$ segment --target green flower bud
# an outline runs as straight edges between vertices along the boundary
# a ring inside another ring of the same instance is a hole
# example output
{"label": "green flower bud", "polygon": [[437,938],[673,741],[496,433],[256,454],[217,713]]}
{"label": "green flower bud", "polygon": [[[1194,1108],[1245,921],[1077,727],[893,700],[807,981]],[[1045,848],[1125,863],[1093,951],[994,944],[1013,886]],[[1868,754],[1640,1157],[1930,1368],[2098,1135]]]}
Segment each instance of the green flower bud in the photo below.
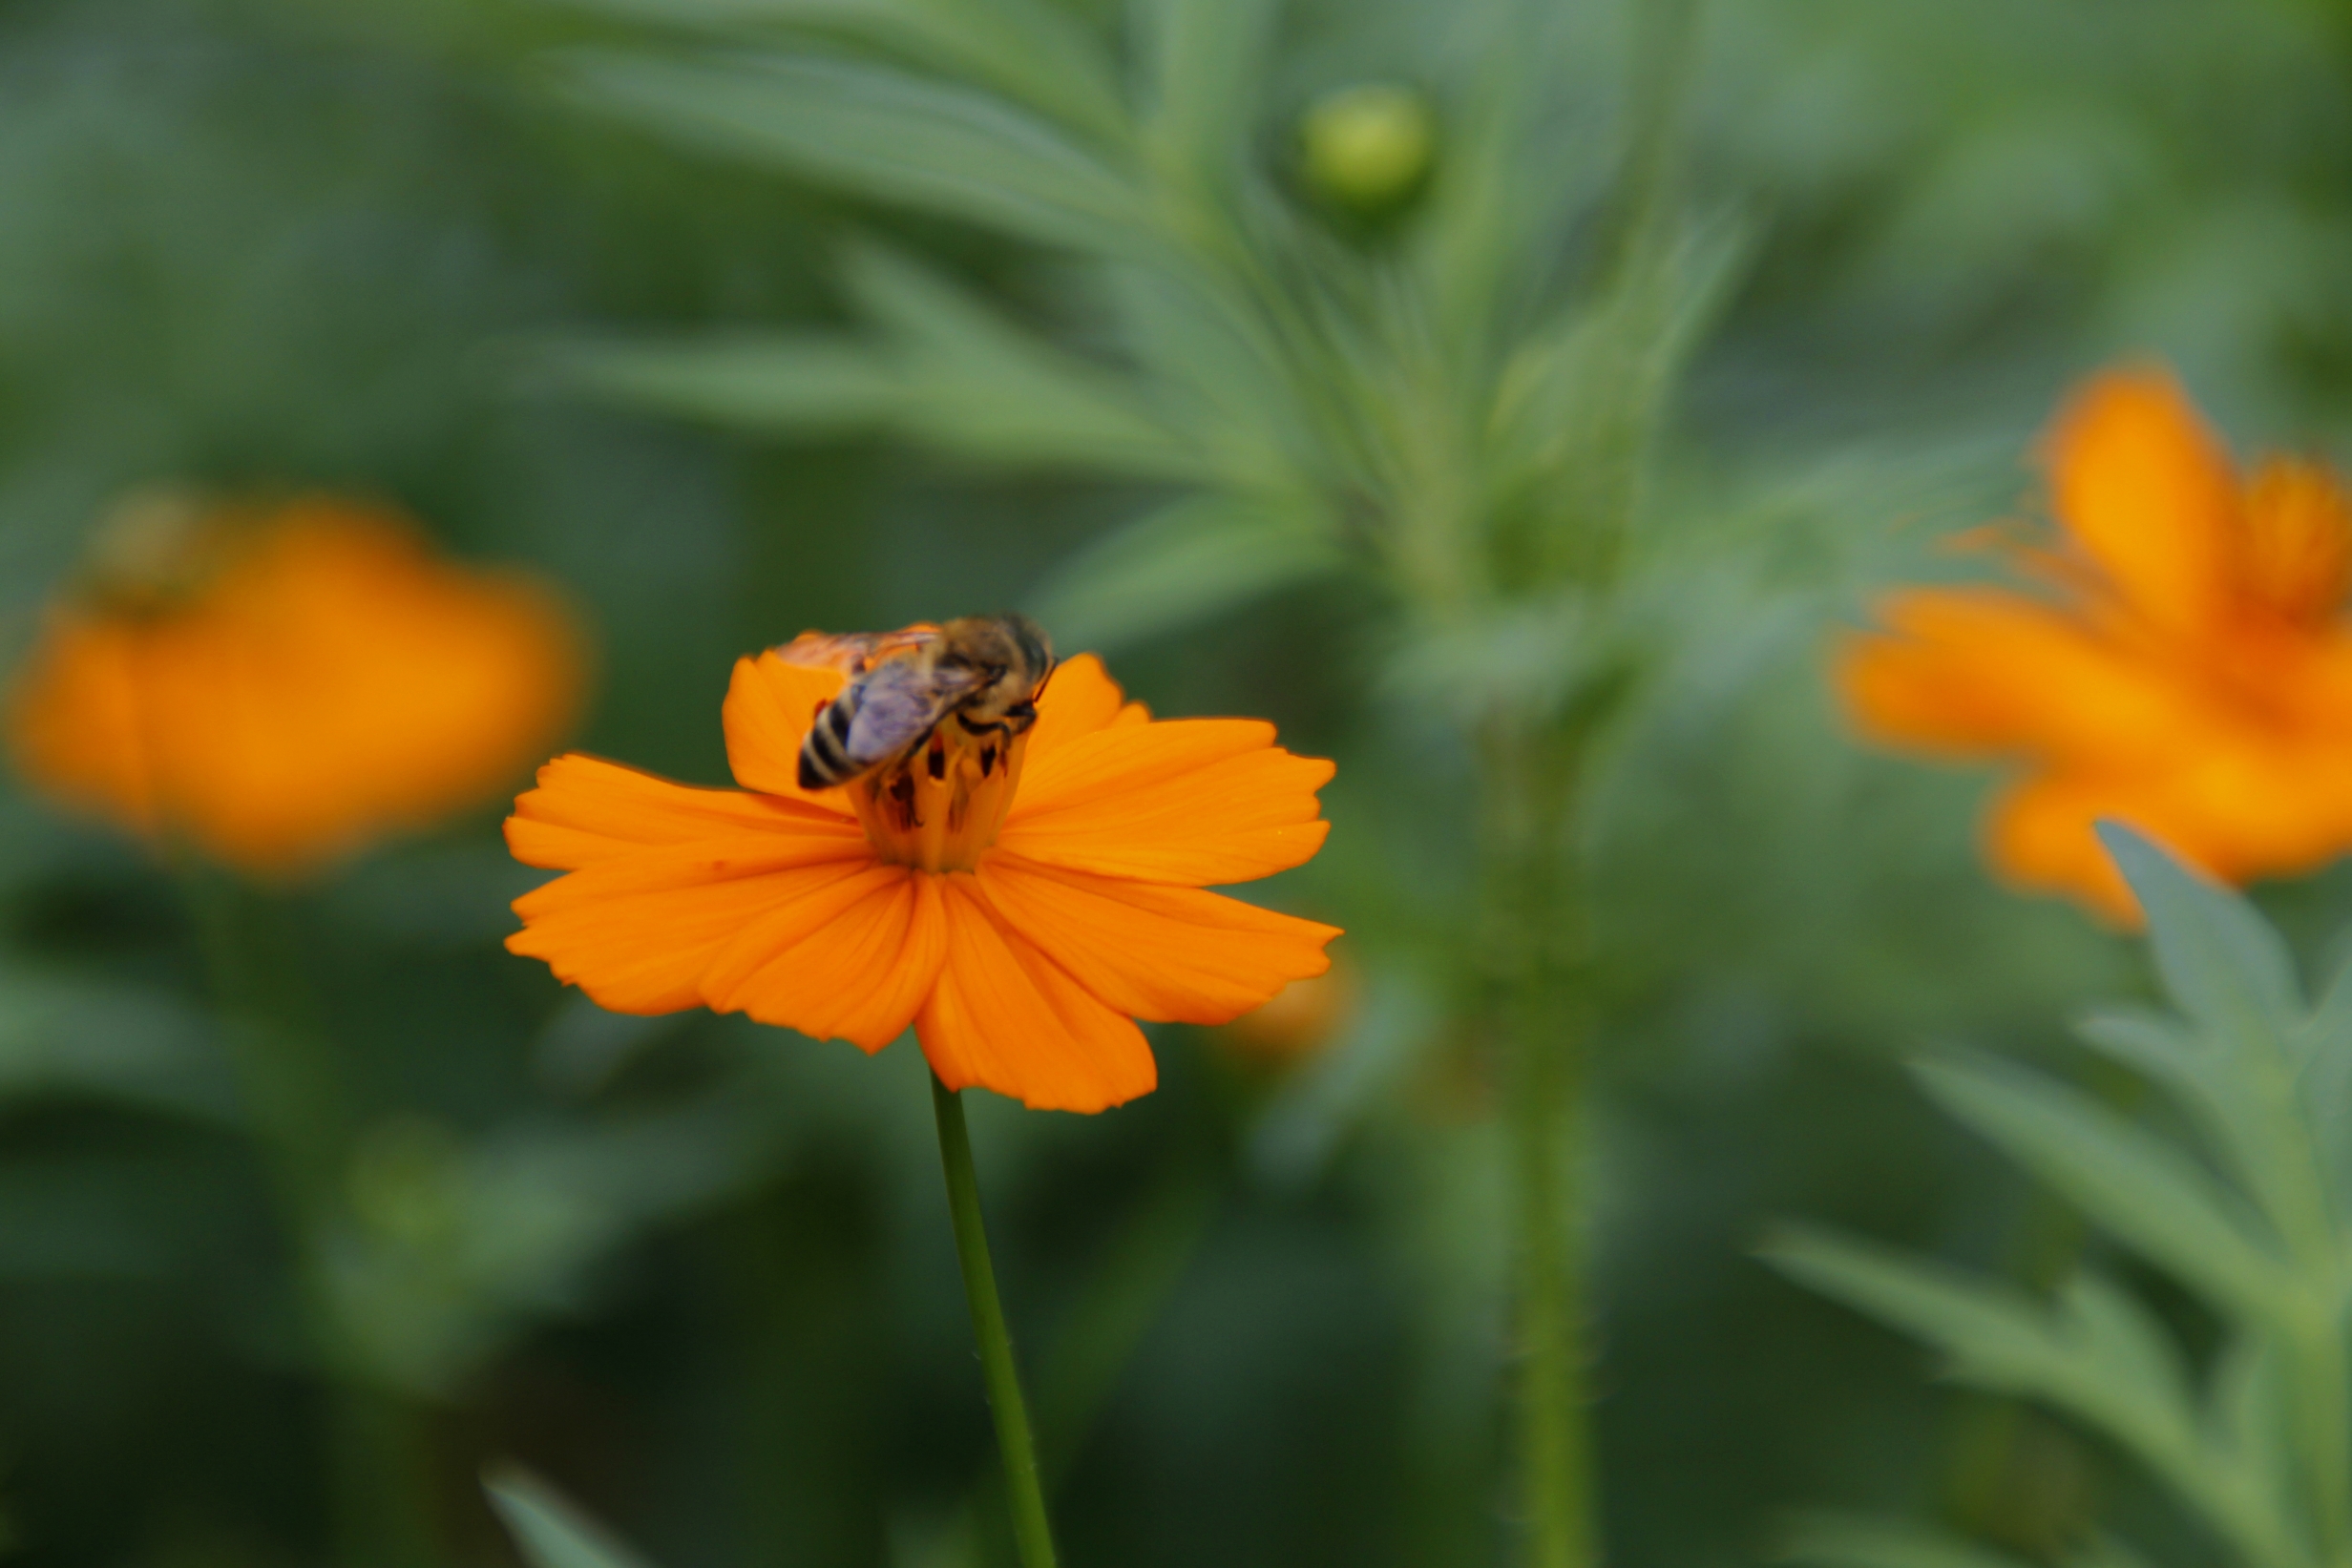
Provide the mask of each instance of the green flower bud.
{"label": "green flower bud", "polygon": [[1323,198],[1360,213],[1379,213],[1399,204],[1417,190],[1431,167],[1436,140],[1435,117],[1427,99],[1417,88],[1394,83],[1369,83],[1338,90],[1320,96],[1303,115],[1300,131],[1304,173],[1309,185]]}

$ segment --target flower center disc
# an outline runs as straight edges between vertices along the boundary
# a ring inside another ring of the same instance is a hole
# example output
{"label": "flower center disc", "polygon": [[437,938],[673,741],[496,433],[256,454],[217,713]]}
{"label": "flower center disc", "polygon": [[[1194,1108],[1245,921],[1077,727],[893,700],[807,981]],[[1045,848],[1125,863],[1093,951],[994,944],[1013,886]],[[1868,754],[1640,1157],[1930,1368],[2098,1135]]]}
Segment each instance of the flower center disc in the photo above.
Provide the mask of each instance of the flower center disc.
{"label": "flower center disc", "polygon": [[928,739],[900,761],[852,783],[847,789],[853,808],[880,860],[937,871],[969,870],[996,839],[1015,795],[1028,742],[1028,733],[1013,734],[1007,727],[977,734],[966,729],[959,714],[941,720]]}

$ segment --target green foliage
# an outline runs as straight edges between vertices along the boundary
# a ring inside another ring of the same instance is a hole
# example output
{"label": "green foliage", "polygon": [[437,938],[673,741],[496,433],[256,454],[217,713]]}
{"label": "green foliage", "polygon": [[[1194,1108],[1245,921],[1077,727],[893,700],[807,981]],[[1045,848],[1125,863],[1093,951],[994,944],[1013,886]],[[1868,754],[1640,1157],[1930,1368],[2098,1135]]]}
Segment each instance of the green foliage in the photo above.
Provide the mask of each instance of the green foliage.
{"label": "green foliage", "polygon": [[576,1314],[587,1305],[595,1267],[646,1231],[693,1211],[762,1176],[784,1154],[771,1086],[749,1074],[700,1103],[625,1118],[526,1123],[464,1141],[434,1123],[409,1118],[370,1128],[359,1142],[346,1175],[346,1202],[317,1242],[321,1285],[348,1373],[420,1397],[448,1397],[466,1386],[514,1334],[536,1320]]}
{"label": "green foliage", "polygon": [[[2333,1080],[2325,1064],[2352,1054],[2352,1027],[2304,1003],[2283,943],[2242,900],[2189,872],[2146,841],[2111,824],[2101,832],[2145,910],[2163,985],[2180,1016],[2097,1015],[2083,1030],[2088,1042],[2162,1086],[2204,1139],[2195,1149],[2143,1126],[2093,1097],[2020,1068],[1962,1058],[1922,1063],[1921,1082],[1944,1109],[2025,1168],[2116,1243],[2198,1296],[2226,1331],[2212,1364],[2194,1368],[2177,1337],[2135,1295],[2091,1265],[2080,1267],[2048,1305],[2018,1289],[1820,1232],[1792,1231],[1766,1250],[1785,1272],[1938,1348],[1953,1379],[2046,1404],[2105,1436],[2163,1482],[2234,1560],[2259,1568],[2311,1568],[2352,1552],[2352,1382],[2347,1381],[2347,1309],[2352,1307],[2352,1219],[2326,1163],[2323,1128],[2338,1113],[2313,1091]],[[1973,1547],[1909,1531],[1834,1523],[1799,1534],[1798,1554],[1813,1561],[1889,1567],[1978,1560]]]}
{"label": "green foliage", "polygon": [[[2070,908],[2012,895],[1983,871],[1975,837],[1983,781],[1850,745],[1819,677],[1832,630],[1887,584],[1968,572],[1931,542],[2032,511],[2025,461],[2058,389],[2120,349],[2157,353],[2241,446],[2342,449],[2352,405],[2350,30],[2339,0],[62,0],[0,8],[0,651],[11,657],[128,488],[188,483],[394,499],[458,554],[558,578],[599,648],[598,693],[573,745],[716,785],[728,777],[714,716],[731,660],[802,628],[1040,606],[1158,712],[1276,719],[1288,745],[1337,760],[1325,853],[1267,896],[1345,927],[1364,986],[1339,1036],[1294,1063],[1243,1061],[1205,1032],[1155,1032],[1163,1086],[1136,1107],[1081,1123],[974,1106],[992,1224],[1001,1224],[1010,1312],[1069,1466],[1071,1559],[1138,1568],[1475,1568],[1505,1559],[1497,1358],[1514,1254],[1485,1067],[1493,930],[1476,917],[1465,731],[1515,714],[1624,721],[1590,780],[1591,1191],[1609,1560],[1744,1560],[1794,1500],[1833,1496],[1876,1519],[1942,1489],[1950,1404],[1859,1319],[1810,1307],[1743,1255],[1763,1215],[1803,1213],[1915,1250],[2034,1256],[1979,1138],[1884,1070],[1884,1051],[1923,1035],[1968,1047],[1941,1082],[1954,1108],[2031,1156],[2048,1204],[2135,1202],[2155,1235],[2143,1172],[2190,1193],[2189,1248],[2301,1279],[2278,1081],[2215,1052],[2201,1022],[2113,1007],[2085,1034],[2166,1099],[2162,1113],[2001,1068],[2044,1058],[2055,1019],[2141,984],[2141,959]],[[284,903],[312,1014],[268,1037],[329,1065],[329,1154],[289,1220],[223,1051],[220,1009],[170,884],[138,851],[11,786],[0,800],[0,1498],[21,1548],[45,1564],[368,1561],[326,1537],[351,1383],[411,1411],[452,1561],[491,1549],[452,1476],[523,1457],[668,1563],[875,1568],[986,1556],[992,1465],[922,1113],[924,1081],[903,1046],[869,1059],[766,1030],[603,1014],[497,948],[536,876],[500,846],[492,802]],[[2093,1393],[2162,1452],[2292,1452],[2218,1465],[2290,1477],[2305,1446],[2277,1411],[2309,1380],[2216,1345],[2253,1304],[2211,1263],[2102,1240],[2084,1285],[1986,1296],[1959,1281],[1989,1372]],[[2168,1485],[2072,1418],[2033,1423],[1982,1538],[2067,1568],[2216,1560],[2211,1527],[2147,1493]],[[1312,107],[1367,82],[1426,108],[1430,168],[1376,213],[1340,210],[1301,141]],[[2352,975],[2280,1026],[2333,1195],[2352,1191]],[[2315,978],[2352,885],[2340,869],[2254,895]],[[1814,1520],[1810,1555],[1904,1565],[1949,1559],[1955,1537]],[[2181,985],[2201,1019],[2273,1008],[2284,971],[2254,950]],[[2206,902],[2186,958],[2271,939]]]}
{"label": "green foliage", "polygon": [[1036,590],[1031,608],[1073,646],[1109,651],[1168,632],[1234,603],[1338,571],[1345,562],[1339,545],[1328,533],[1305,528],[1295,516],[1251,509],[1225,496],[1204,495],[1176,501],[1096,541],[1071,558]]}
{"label": "green foliage", "polygon": [[553,1488],[526,1471],[506,1468],[485,1476],[484,1489],[502,1521],[513,1535],[530,1568],[648,1568],[644,1558],[585,1516]]}
{"label": "green foliage", "polygon": [[1789,1532],[1782,1556],[1791,1560],[1819,1564],[1826,1568],[2018,1568],[2015,1558],[1937,1532],[1901,1523],[1836,1515],[1817,1515],[1801,1517]]}
{"label": "green foliage", "polygon": [[598,9],[657,23],[744,31],[787,27],[849,37],[952,75],[966,76],[1090,138],[1117,142],[1127,129],[1115,85],[1092,43],[1061,10],[1034,0],[995,0],[984,6],[952,0],[583,0]]}
{"label": "green foliage", "polygon": [[1034,240],[1116,255],[1129,254],[1146,242],[1150,223],[1133,187],[1096,156],[1023,112],[979,91],[931,82],[894,70],[833,60],[761,52],[697,60],[594,53],[574,58],[563,73],[573,92],[601,106],[632,114],[691,142],[884,196],[918,209],[982,224]]}
{"label": "green foliage", "polygon": [[934,449],[1011,464],[1051,465],[1144,479],[1181,479],[1199,471],[1199,460],[1125,379],[1070,357],[1018,331],[939,273],[898,254],[869,246],[850,256],[847,279],[886,337],[874,345],[808,333],[761,338],[732,333],[701,343],[570,344],[554,349],[543,362],[547,371],[579,385],[701,418],[754,428],[788,421],[815,433],[876,427]]}
{"label": "green foliage", "polygon": [[[1047,624],[1077,644],[1148,639],[1349,560],[1388,579],[1415,620],[1459,630],[1534,590],[1615,581],[1644,505],[1641,480],[1689,358],[1733,274],[1740,246],[1683,229],[1658,169],[1628,166],[1606,214],[1593,193],[1608,184],[1605,158],[1569,182],[1530,156],[1561,36],[1529,6],[1477,10],[1469,25],[1495,49],[1467,67],[1454,96],[1516,106],[1476,115],[1445,139],[1422,211],[1396,241],[1407,261],[1359,250],[1299,212],[1248,154],[1270,111],[1263,69],[1275,9],[1260,0],[1137,6],[1129,103],[1091,148],[1045,122],[1032,94],[949,38],[990,7],[885,8],[868,40],[904,55],[909,36],[942,30],[917,52],[937,75],[764,47],[595,54],[567,68],[581,96],[663,131],[892,203],[1080,253],[1081,299],[1103,314],[1124,370],[1087,366],[917,267],[867,251],[846,263],[850,291],[879,338],[873,356],[796,338],[760,357],[741,343],[558,352],[580,385],[608,395],[803,433],[871,422],[974,460],[1115,473],[1187,491],[1062,570],[1035,598]],[[1558,286],[1533,249],[1581,217],[1622,238],[1582,289]],[[778,6],[762,20],[823,30],[840,21],[834,9]],[[1117,79],[1113,57],[1098,43],[1079,80]],[[1637,115],[1632,143],[1656,140]]]}
{"label": "green foliage", "polygon": [[35,972],[0,972],[0,1100],[55,1097],[90,1097],[216,1122],[236,1119],[235,1093],[217,1057],[206,1049],[204,1020],[168,993]]}
{"label": "green foliage", "polygon": [[546,350],[533,362],[533,368],[567,384],[672,413],[720,424],[757,428],[783,422],[815,433],[851,431],[882,424],[898,400],[898,377],[885,357],[865,345],[825,333],[766,334],[729,331],[694,342],[578,341]]}

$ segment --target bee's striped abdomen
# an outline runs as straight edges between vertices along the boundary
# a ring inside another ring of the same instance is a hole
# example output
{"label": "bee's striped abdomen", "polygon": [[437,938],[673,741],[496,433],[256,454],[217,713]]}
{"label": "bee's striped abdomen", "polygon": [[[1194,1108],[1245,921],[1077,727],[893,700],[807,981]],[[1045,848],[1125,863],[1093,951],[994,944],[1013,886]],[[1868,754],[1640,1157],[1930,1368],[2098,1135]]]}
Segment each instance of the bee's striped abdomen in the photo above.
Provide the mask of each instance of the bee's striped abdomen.
{"label": "bee's striped abdomen", "polygon": [[850,755],[848,740],[858,703],[858,686],[853,682],[818,713],[800,752],[798,762],[798,783],[804,790],[825,789],[846,782],[862,770]]}

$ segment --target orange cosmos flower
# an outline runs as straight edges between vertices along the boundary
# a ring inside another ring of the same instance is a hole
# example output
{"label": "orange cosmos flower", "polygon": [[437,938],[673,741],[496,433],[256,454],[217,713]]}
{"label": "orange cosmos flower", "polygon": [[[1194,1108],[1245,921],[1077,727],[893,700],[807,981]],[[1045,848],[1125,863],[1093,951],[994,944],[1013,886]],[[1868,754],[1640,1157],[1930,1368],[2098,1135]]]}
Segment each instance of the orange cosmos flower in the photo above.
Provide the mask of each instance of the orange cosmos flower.
{"label": "orange cosmos flower", "polygon": [[255,513],[157,497],[127,510],[102,532],[89,590],[54,604],[7,696],[6,730],[20,773],[56,802],[153,838],[183,841],[218,862],[273,880],[310,872],[394,829],[423,827],[491,794],[543,751],[574,714],[582,684],[582,645],[570,616],[542,584],[513,574],[474,572],[437,559],[408,522],[375,506],[314,496]]}
{"label": "orange cosmos flower", "polygon": [[1946,757],[2010,759],[2022,772],[1992,806],[1986,839],[1995,865],[2018,885],[2067,891],[2120,924],[2137,923],[2137,906],[2091,831],[2097,818],[2119,818],[2230,882],[2311,869],[2352,847],[2352,628],[2344,615],[2352,575],[2352,508],[2335,476],[2313,463],[2273,455],[2243,477],[2169,374],[2137,367],[2097,377],[2063,411],[2046,444],[2055,536],[2005,548],[2034,592],[1973,586],[1899,591],[1876,606],[1884,632],[1849,636],[1838,656],[1836,677],[1851,714],[1867,735]]}
{"label": "orange cosmos flower", "polygon": [[1361,979],[1355,968],[1341,959],[1323,973],[1292,981],[1266,1003],[1233,1019],[1220,1034],[1238,1053],[1269,1062],[1292,1062],[1309,1057],[1333,1043],[1353,1021],[1360,1007]]}
{"label": "orange cosmos flower", "polygon": [[1277,748],[1270,724],[1240,720],[1153,721],[1086,655],[1060,664],[1037,701],[1038,721],[1004,755],[944,722],[920,752],[924,763],[818,792],[799,787],[798,754],[815,717],[844,685],[842,673],[788,662],[773,652],[738,662],[722,715],[736,790],[689,787],[583,755],[550,762],[507,825],[510,847],[524,863],[570,872],[515,902],[526,928],[508,941],[612,1011],[655,1014],[702,1005],[877,1052],[913,1025],[933,1070],[950,1089],[982,1085],[1036,1107],[1096,1112],[1150,1091],[1157,1066],[1134,1019],[1223,1023],[1328,965],[1322,949],[1337,930],[1203,890],[1268,875],[1310,859],[1328,832],[1315,794],[1334,768]]}

